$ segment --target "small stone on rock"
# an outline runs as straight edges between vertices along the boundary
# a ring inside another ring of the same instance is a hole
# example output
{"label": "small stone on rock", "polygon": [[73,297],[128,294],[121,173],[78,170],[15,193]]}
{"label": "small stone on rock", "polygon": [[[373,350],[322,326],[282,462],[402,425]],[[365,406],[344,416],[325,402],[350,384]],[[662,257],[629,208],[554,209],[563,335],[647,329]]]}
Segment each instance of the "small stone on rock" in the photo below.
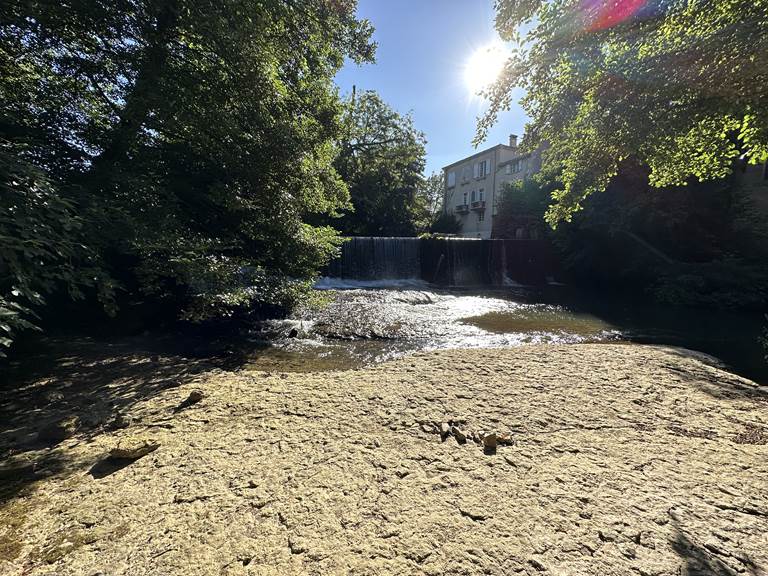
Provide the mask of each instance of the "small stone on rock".
{"label": "small stone on rock", "polygon": [[447,422],[442,422],[440,426],[440,431],[441,439],[444,440],[447,438],[450,433],[451,427]]}
{"label": "small stone on rock", "polygon": [[138,459],[156,450],[161,445],[157,441],[149,439],[128,439],[120,441],[116,447],[110,450],[109,455],[112,459],[134,460]]}
{"label": "small stone on rock", "polygon": [[118,413],[112,422],[112,427],[116,429],[121,429],[129,427],[133,423],[133,419],[130,415]]}
{"label": "small stone on rock", "polygon": [[498,434],[497,437],[497,441],[499,445],[509,445],[513,444],[513,440],[510,434]]}
{"label": "small stone on rock", "polygon": [[463,444],[467,442],[467,437],[465,433],[459,428],[455,426],[453,428],[452,426],[452,431],[453,435],[459,444]]}
{"label": "small stone on rock", "polygon": [[484,436],[482,440],[483,446],[485,452],[490,454],[495,453],[498,443],[497,435],[495,433],[491,433]]}

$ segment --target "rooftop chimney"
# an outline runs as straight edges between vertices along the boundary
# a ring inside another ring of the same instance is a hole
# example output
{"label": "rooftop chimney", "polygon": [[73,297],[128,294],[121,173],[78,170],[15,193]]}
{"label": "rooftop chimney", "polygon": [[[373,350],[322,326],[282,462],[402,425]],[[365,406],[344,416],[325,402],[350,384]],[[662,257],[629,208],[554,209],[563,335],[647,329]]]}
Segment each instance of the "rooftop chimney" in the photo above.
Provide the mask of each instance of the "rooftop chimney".
{"label": "rooftop chimney", "polygon": [[517,142],[518,136],[512,133],[509,137],[509,146],[515,148],[517,147]]}

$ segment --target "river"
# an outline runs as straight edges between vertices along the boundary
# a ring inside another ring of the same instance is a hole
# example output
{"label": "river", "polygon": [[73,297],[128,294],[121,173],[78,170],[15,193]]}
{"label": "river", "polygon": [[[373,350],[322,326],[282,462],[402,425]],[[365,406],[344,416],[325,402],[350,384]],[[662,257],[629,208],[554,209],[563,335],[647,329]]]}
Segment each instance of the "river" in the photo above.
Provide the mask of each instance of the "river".
{"label": "river", "polygon": [[570,344],[584,342],[619,342],[672,345],[700,351],[718,358],[733,371],[762,383],[768,382],[768,369],[759,340],[762,328],[761,316],[640,304],[617,296],[595,295],[566,286],[552,284],[536,287],[511,285],[479,288],[439,287],[415,279],[403,280],[384,279],[360,281],[325,278],[317,284],[328,300],[327,306],[299,310],[291,318],[266,322],[253,331],[252,338],[255,349],[249,356],[248,366],[256,370],[301,371],[352,369],[422,350],[508,347],[535,344]]}

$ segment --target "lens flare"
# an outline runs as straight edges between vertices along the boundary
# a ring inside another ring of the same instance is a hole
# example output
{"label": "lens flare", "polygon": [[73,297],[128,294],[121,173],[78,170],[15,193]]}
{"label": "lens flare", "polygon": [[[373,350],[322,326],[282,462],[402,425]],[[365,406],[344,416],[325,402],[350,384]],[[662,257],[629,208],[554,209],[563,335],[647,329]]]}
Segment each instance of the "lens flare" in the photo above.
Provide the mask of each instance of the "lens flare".
{"label": "lens flare", "polygon": [[637,14],[646,4],[648,0],[582,0],[580,7],[581,12],[585,22],[586,29],[590,31],[596,31],[608,29],[625,21]]}

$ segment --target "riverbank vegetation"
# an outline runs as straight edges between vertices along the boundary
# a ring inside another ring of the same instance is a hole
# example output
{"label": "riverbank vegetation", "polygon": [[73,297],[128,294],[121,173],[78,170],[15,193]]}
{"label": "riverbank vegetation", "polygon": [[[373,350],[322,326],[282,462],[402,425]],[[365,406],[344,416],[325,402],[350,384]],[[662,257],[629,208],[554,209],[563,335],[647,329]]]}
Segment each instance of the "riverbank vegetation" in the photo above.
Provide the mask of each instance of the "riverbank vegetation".
{"label": "riverbank vegetation", "polygon": [[[661,302],[710,308],[741,309],[760,314],[768,310],[768,188],[764,167],[768,159],[768,6],[766,0],[722,2],[671,0],[663,2],[560,2],[499,0],[495,26],[502,37],[516,46],[497,82],[487,92],[491,107],[478,124],[477,142],[481,141],[500,112],[510,106],[513,90],[524,89],[523,108],[530,117],[523,146],[529,150],[546,146],[539,191],[550,198],[547,210],[539,204],[528,209],[537,219],[543,217],[555,231],[548,233],[564,257],[563,264],[570,279],[594,288],[616,288]],[[519,220],[511,195],[502,211]]]}
{"label": "riverbank vegetation", "polygon": [[[626,164],[603,193],[585,199],[582,210],[553,230],[543,223],[552,190],[558,186],[538,178],[516,183],[506,189],[499,206],[497,230],[499,237],[515,238],[515,231],[551,241],[560,257],[562,279],[594,290],[621,291],[628,295],[664,304],[715,309],[761,312],[768,309],[768,214],[758,205],[750,178],[739,171],[729,178],[705,183],[693,183],[689,186],[654,189],[648,183],[647,169],[637,165]],[[759,186],[758,193],[768,192],[768,186]]]}
{"label": "riverbank vegetation", "polygon": [[347,58],[360,62],[374,59],[370,23],[355,18],[356,2],[288,2],[136,0],[66,4],[10,1],[0,6],[0,344],[7,348],[17,332],[38,322],[46,298],[67,294],[112,314],[143,303],[158,317],[199,319],[230,314],[237,307],[287,308],[309,289],[308,281],[335,251],[340,241],[337,229],[309,223],[314,215],[337,214],[349,204],[349,188],[335,168],[337,142],[345,135],[345,108],[331,80]]}

